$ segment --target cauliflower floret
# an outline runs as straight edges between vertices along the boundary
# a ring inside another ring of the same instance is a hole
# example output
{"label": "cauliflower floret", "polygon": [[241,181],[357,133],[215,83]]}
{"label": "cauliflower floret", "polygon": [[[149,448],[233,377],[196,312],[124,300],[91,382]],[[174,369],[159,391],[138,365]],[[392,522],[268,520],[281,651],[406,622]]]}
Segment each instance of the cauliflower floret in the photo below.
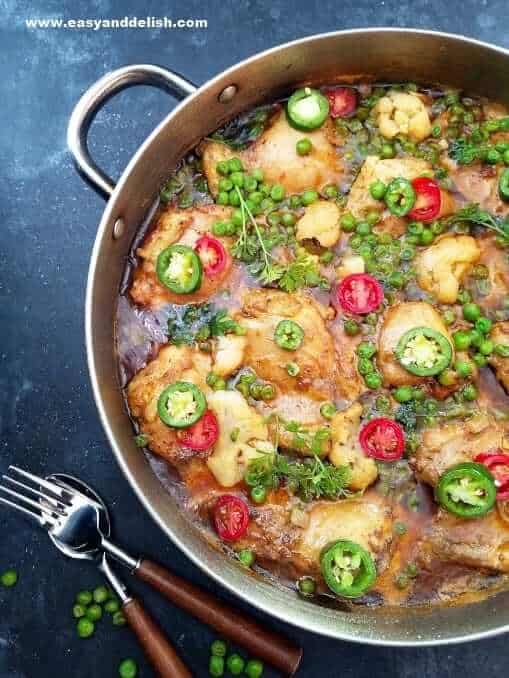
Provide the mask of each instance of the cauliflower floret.
{"label": "cauliflower floret", "polygon": [[417,277],[419,285],[427,291],[433,294],[440,303],[452,304],[456,302],[460,285],[465,274],[470,266],[478,261],[480,257],[480,250],[474,238],[466,235],[452,235],[444,237],[421,253],[417,259],[416,264]]}
{"label": "cauliflower floret", "polygon": [[350,255],[345,257],[342,261],[340,266],[336,270],[337,277],[339,281],[340,280],[351,274],[360,273],[365,273],[365,261],[361,256],[357,255]]}
{"label": "cauliflower floret", "polygon": [[246,337],[233,334],[219,336],[215,345],[213,357],[214,357],[213,372],[220,377],[228,377],[238,369],[242,364],[247,341]]}
{"label": "cauliflower floret", "polygon": [[390,90],[387,95],[381,98],[377,103],[374,110],[381,134],[390,140],[400,134],[407,135],[412,141],[419,142],[431,135],[431,125],[428,113],[424,104],[417,94],[398,92]]}
{"label": "cauliflower floret", "polygon": [[[231,487],[241,481],[250,460],[268,452],[273,452],[273,448],[268,439],[268,430],[262,416],[250,407],[242,395],[237,391],[217,391],[207,395],[207,401],[210,408],[217,416],[219,427],[219,437],[214,447],[214,451],[207,461],[207,465],[219,484],[224,487]],[[232,441],[232,433],[235,429],[235,441]]]}
{"label": "cauliflower floret", "polygon": [[320,200],[306,207],[306,213],[301,217],[297,223],[296,237],[298,241],[314,238],[324,247],[330,247],[338,242],[340,235],[340,224],[339,226],[340,212],[338,206],[333,202],[329,202],[325,200]]}
{"label": "cauliflower floret", "polygon": [[366,456],[360,446],[358,436],[362,407],[361,403],[355,403],[346,409],[334,415],[331,421],[332,450],[329,456],[330,461],[336,466],[349,465],[352,473],[349,488],[355,491],[363,490],[374,482],[378,476],[378,471],[374,459]]}

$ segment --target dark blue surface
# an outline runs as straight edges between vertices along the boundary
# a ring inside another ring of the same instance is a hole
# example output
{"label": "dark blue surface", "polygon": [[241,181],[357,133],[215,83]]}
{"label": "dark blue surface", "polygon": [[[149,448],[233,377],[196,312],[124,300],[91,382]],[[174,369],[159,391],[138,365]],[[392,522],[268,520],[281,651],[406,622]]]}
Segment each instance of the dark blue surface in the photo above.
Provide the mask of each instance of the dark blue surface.
{"label": "dark blue surface", "polygon": [[[114,462],[97,418],[88,381],[83,342],[84,287],[90,251],[104,204],[76,175],[65,147],[66,124],[73,105],[91,82],[108,70],[133,62],[155,62],[176,69],[198,84],[245,56],[287,40],[331,29],[375,25],[415,26],[461,33],[509,47],[509,16],[506,0],[351,1],[309,0],[304,3],[251,1],[166,3],[123,1],[17,3],[13,0],[0,0],[0,168],[1,245],[0,250],[0,470],[14,462],[42,472],[61,471],[80,475],[108,497],[113,512],[120,520],[125,545],[155,558],[209,589],[216,588],[164,538],[142,509]],[[50,549],[46,537],[3,509],[0,513],[0,570],[14,566],[21,575],[16,590],[0,590],[0,678],[45,677],[105,678],[116,676],[118,662],[127,655],[139,658],[142,676],[152,676],[130,632],[104,622],[92,640],[78,641],[70,613],[75,590],[99,583],[99,576],[85,565],[65,560]],[[287,628],[287,632],[305,645],[305,658],[300,675],[307,678],[444,677],[506,676],[509,654],[507,637],[455,647],[431,649],[390,649],[365,647],[321,638]],[[94,126],[92,147],[100,162],[113,174],[119,174],[136,147],[173,104],[163,93],[139,88],[121,95],[99,116]],[[133,586],[170,635],[196,676],[207,676],[208,648],[214,634],[134,582]],[[174,17],[208,18],[208,30],[27,30],[25,18],[99,18],[156,15]],[[271,626],[282,628],[278,623],[265,619]]]}

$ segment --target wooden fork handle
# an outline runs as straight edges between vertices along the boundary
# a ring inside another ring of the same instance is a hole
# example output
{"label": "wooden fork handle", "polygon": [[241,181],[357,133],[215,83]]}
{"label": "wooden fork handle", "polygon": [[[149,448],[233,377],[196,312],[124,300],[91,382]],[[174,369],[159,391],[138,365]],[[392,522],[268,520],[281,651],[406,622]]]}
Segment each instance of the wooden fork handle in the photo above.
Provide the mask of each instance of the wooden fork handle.
{"label": "wooden fork handle", "polygon": [[192,678],[192,675],[183,663],[172,646],[167,639],[162,631],[137,600],[130,599],[123,605],[123,612],[131,628],[135,633],[155,671],[160,678]]}
{"label": "wooden fork handle", "polygon": [[142,560],[134,572],[138,577],[151,585],[177,606],[185,610],[203,622],[214,628],[219,634],[244,647],[254,656],[264,660],[288,676],[293,676],[299,666],[302,656],[302,649],[294,645],[278,634],[270,632],[205,591],[176,576],[161,566],[148,560]]}

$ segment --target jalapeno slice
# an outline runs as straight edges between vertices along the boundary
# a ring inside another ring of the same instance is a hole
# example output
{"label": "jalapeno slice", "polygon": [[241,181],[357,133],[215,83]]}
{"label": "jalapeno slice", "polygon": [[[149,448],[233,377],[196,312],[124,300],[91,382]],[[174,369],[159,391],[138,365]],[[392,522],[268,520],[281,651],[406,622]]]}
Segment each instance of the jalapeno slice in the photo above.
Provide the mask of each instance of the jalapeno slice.
{"label": "jalapeno slice", "polygon": [[174,293],[179,294],[188,294],[193,292],[200,286],[202,275],[202,265],[199,256],[188,246],[176,244],[165,249],[159,254],[156,264],[156,270],[157,276],[161,283]]}
{"label": "jalapeno slice", "polygon": [[290,98],[287,105],[287,114],[290,121],[296,128],[307,130],[313,130],[319,128],[325,121],[329,113],[329,100],[318,90],[306,87],[296,91]]}
{"label": "jalapeno slice", "polygon": [[483,464],[471,462],[465,462],[452,467],[441,476],[435,492],[436,498],[440,505],[448,511],[460,517],[468,519],[482,516],[492,509],[496,500],[497,490],[493,476]]}
{"label": "jalapeno slice", "polygon": [[347,540],[338,540],[325,549],[322,553],[320,561],[322,575],[329,588],[336,594],[344,597],[351,598],[362,596],[372,585],[376,578],[376,567],[370,554],[357,543]]}
{"label": "jalapeno slice", "polygon": [[205,397],[203,393],[197,386],[192,383],[184,381],[178,381],[166,387],[159,396],[157,407],[159,416],[163,422],[168,426],[176,428],[185,428],[190,426],[199,420],[205,412],[207,406]]}
{"label": "jalapeno slice", "polygon": [[288,351],[296,351],[301,345],[304,338],[304,331],[298,324],[290,320],[281,320],[276,327],[274,335],[274,339],[277,345],[281,348]]}
{"label": "jalapeno slice", "polygon": [[399,177],[392,180],[387,187],[384,198],[386,204],[389,210],[393,215],[401,217],[409,213],[412,209],[416,201],[416,196],[415,191],[412,185],[408,180]]}
{"label": "jalapeno slice", "polygon": [[445,336],[429,327],[416,327],[403,334],[399,341],[395,351],[396,356],[400,364],[409,372],[418,376],[432,376],[438,374],[450,365],[452,358],[452,346]]}
{"label": "jalapeno slice", "polygon": [[502,172],[499,181],[499,192],[500,198],[506,202],[509,202],[509,167]]}

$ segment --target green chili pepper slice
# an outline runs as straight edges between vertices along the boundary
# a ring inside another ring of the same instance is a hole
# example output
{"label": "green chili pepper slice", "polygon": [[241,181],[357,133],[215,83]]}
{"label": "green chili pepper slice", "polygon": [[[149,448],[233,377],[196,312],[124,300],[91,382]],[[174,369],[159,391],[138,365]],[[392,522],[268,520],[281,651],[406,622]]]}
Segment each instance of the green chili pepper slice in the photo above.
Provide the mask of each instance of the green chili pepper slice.
{"label": "green chili pepper slice", "polygon": [[502,172],[499,181],[499,194],[502,200],[509,203],[509,167]]}
{"label": "green chili pepper slice", "polygon": [[305,130],[313,130],[319,128],[325,121],[329,113],[329,100],[318,90],[306,87],[296,91],[290,98],[287,105],[287,115],[290,121],[295,127]]}
{"label": "green chili pepper slice", "polygon": [[452,358],[452,348],[450,343],[444,335],[428,327],[416,327],[403,334],[399,341],[395,351],[396,357],[401,365],[409,372],[418,376],[430,376],[438,374],[450,365]]}
{"label": "green chili pepper slice", "polygon": [[275,330],[274,339],[277,345],[284,350],[293,351],[297,350],[302,344],[304,337],[304,331],[298,324],[290,320],[281,320],[278,324]]}
{"label": "green chili pepper slice", "polygon": [[165,388],[159,396],[157,408],[159,416],[163,422],[168,426],[176,428],[183,428],[188,427],[197,422],[202,416],[206,410],[207,405],[205,397],[202,391],[192,383],[183,381],[178,381]]}
{"label": "green chili pepper slice", "polygon": [[441,476],[435,492],[437,500],[444,509],[462,518],[476,518],[484,515],[493,508],[496,501],[497,490],[494,479],[487,467],[482,464],[473,462],[465,462],[452,467]]}
{"label": "green chili pepper slice", "polygon": [[372,585],[376,578],[376,567],[370,554],[362,547],[354,542],[346,540],[338,540],[324,550],[320,560],[322,574],[328,586],[335,594],[349,598],[354,598],[363,595]]}
{"label": "green chili pepper slice", "polygon": [[394,178],[389,184],[386,190],[384,198],[386,204],[389,210],[393,215],[401,217],[406,215],[414,206],[416,199],[416,195],[412,184],[407,180],[403,178]]}
{"label": "green chili pepper slice", "polygon": [[156,264],[156,270],[157,276],[161,283],[174,293],[179,294],[188,294],[193,292],[200,286],[202,277],[202,265],[199,256],[188,246],[176,244],[164,249],[159,255]]}

